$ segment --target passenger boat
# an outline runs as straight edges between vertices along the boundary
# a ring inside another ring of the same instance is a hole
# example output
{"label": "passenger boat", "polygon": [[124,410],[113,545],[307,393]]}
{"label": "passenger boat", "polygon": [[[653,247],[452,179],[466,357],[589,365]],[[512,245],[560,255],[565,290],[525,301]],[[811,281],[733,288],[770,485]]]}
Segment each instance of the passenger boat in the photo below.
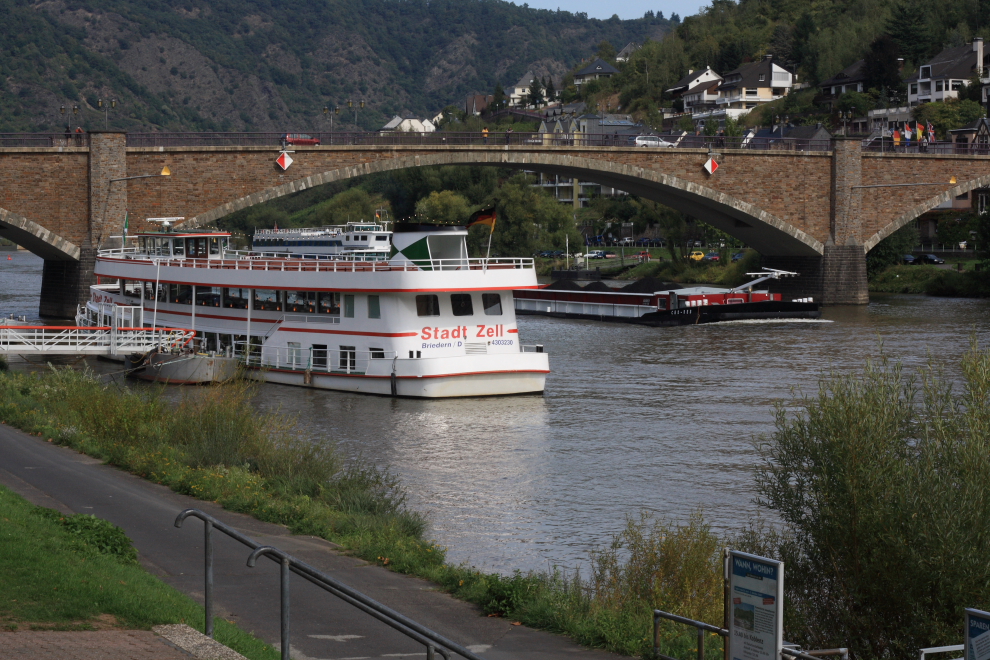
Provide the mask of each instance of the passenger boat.
{"label": "passenger boat", "polygon": [[198,353],[240,357],[252,377],[275,383],[394,396],[435,398],[542,393],[550,366],[541,346],[521,345],[512,302],[512,291],[538,287],[532,258],[468,258],[465,227],[399,223],[390,231],[378,223],[352,223],[339,227],[258,232],[251,250],[232,250],[228,233],[172,230],[168,225],[183,218],[153,219],[164,223],[163,231],[137,234],[126,247],[98,251],[95,268],[99,283],[91,287],[91,299],[79,315],[79,324],[96,324],[106,304],[140,307],[145,325],[192,328],[201,340]]}
{"label": "passenger boat", "polygon": [[634,282],[621,289],[612,289],[597,281],[582,287],[571,281],[560,281],[536,290],[516,290],[514,296],[516,313],[630,323],[657,326],[689,325],[715,322],[766,319],[816,319],[821,317],[821,305],[809,297],[784,301],[781,294],[753,288],[758,284],[773,279],[798,275],[791,272],[771,269],[747,274],[757,278],[736,288],[698,287],[682,287],[652,279]]}

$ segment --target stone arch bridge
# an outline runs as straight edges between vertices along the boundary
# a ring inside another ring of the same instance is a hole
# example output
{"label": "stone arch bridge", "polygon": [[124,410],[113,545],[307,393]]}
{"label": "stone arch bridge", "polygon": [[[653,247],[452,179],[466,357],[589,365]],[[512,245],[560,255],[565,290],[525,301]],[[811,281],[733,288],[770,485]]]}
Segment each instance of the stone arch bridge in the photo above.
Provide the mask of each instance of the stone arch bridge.
{"label": "stone arch bridge", "polygon": [[[826,304],[863,304],[867,302],[865,255],[878,242],[921,214],[958,195],[990,183],[990,157],[977,155],[863,153],[859,140],[837,140],[819,151],[740,149],[721,149],[720,168],[711,176],[702,168],[710,153],[705,149],[648,149],[620,146],[483,145],[411,144],[294,147],[293,163],[285,172],[275,164],[279,146],[128,146],[125,133],[93,131],[86,146],[0,147],[0,236],[14,240],[45,259],[40,312],[43,316],[64,317],[74,315],[76,304],[87,299],[96,249],[121,232],[126,209],[131,233],[149,229],[145,217],[186,216],[186,226],[203,226],[233,211],[314,186],[373,173],[432,165],[473,165],[506,167],[581,177],[652,199],[690,214],[746,242],[764,255],[764,265],[800,272],[802,277],[783,281],[780,286],[822,299]],[[160,172],[167,165],[170,177],[125,179]]]}

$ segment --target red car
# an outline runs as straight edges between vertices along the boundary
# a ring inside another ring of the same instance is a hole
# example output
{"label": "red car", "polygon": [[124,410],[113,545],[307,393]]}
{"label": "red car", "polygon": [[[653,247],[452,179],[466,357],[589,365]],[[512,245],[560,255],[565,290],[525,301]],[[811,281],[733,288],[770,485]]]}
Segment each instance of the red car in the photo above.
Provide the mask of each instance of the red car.
{"label": "red car", "polygon": [[311,135],[299,133],[285,133],[281,138],[281,143],[285,146],[316,146],[320,145],[320,140],[311,136]]}

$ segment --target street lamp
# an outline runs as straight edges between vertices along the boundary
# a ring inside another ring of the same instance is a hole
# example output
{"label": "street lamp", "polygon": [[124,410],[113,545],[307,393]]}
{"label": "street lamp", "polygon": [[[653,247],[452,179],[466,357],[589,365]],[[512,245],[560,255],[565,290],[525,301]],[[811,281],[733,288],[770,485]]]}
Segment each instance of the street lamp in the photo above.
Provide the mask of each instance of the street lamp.
{"label": "street lamp", "polygon": [[339,115],[340,111],[340,106],[326,106],[323,108],[323,112],[325,119],[329,116],[330,126],[330,140],[332,145],[333,137],[333,125],[334,115]]}
{"label": "street lamp", "polygon": [[117,102],[115,98],[110,100],[104,101],[101,97],[98,101],[98,108],[104,112],[105,116],[105,129],[109,128],[108,127],[108,113],[110,109],[115,109]]}
{"label": "street lamp", "polygon": [[[353,101],[349,99],[347,102],[348,108],[352,108],[354,112],[354,122],[357,126],[357,111],[359,109],[355,106]],[[362,110],[365,106],[365,101],[361,100],[359,103],[359,106]]]}

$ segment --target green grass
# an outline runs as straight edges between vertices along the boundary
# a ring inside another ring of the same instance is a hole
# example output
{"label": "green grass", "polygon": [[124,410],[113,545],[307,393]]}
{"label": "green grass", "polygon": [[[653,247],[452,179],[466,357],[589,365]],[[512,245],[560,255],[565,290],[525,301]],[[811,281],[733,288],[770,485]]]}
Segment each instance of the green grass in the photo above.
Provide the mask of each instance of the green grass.
{"label": "green grass", "polygon": [[[9,631],[21,629],[88,630],[103,627],[147,629],[160,624],[185,623],[202,631],[204,622],[203,608],[189,598],[149,574],[137,565],[134,549],[122,531],[103,520],[86,515],[64,516],[52,510],[34,506],[0,485],[0,595],[0,630]],[[253,660],[266,660],[278,657],[274,649],[225,620],[217,619],[215,635],[217,640]]]}

